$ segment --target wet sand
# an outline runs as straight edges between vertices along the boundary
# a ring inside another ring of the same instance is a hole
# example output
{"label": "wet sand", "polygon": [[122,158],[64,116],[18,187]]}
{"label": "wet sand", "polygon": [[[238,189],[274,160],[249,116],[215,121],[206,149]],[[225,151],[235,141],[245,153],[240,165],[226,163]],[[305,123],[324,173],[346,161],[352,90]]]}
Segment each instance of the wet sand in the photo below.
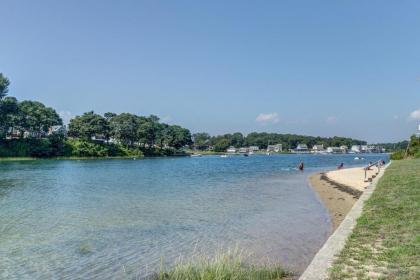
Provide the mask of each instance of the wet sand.
{"label": "wet sand", "polygon": [[344,185],[333,181],[327,177],[327,173],[318,173],[310,176],[309,178],[310,184],[317,193],[320,199],[325,206],[328,210],[330,215],[333,227],[333,232],[338,227],[352,207],[357,200],[360,195],[360,192],[352,192],[353,189],[349,186]]}

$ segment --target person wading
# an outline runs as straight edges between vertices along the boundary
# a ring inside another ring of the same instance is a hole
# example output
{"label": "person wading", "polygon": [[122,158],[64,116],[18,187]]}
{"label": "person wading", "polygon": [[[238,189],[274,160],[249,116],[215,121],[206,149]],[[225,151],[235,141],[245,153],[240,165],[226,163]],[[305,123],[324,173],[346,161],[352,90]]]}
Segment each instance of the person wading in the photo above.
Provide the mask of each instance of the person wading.
{"label": "person wading", "polygon": [[298,164],[298,169],[301,171],[305,170],[304,169],[304,163],[302,162],[300,162],[299,166]]}

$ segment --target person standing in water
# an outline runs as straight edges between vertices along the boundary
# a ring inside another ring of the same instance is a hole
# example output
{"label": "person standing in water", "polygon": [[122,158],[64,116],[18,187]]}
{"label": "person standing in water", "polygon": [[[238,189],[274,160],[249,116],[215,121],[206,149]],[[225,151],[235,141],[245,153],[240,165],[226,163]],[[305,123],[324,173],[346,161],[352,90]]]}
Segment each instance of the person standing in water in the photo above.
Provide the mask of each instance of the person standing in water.
{"label": "person standing in water", "polygon": [[304,165],[303,161],[299,163],[301,164],[298,165],[298,169],[301,171],[305,170],[304,169]]}

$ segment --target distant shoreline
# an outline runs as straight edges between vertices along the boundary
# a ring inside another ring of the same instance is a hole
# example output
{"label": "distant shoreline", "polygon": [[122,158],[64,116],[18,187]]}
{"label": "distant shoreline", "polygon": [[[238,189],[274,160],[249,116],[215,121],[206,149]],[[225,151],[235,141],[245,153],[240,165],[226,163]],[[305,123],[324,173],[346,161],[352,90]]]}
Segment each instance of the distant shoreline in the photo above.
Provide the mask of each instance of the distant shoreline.
{"label": "distant shoreline", "polygon": [[122,159],[131,160],[135,159],[156,158],[178,157],[189,157],[189,155],[187,154],[183,154],[181,155],[176,155],[164,156],[160,155],[152,156],[121,156],[99,157],[0,157],[0,162],[5,161],[20,161],[41,160],[103,160]]}

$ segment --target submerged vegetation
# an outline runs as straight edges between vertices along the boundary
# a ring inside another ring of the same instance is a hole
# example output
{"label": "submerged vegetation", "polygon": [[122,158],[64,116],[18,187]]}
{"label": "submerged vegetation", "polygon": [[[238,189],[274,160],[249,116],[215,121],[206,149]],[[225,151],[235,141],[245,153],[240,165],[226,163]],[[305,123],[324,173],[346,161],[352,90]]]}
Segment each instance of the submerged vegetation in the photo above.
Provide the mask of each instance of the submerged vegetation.
{"label": "submerged vegetation", "polygon": [[378,184],[370,199],[366,202],[363,212],[345,246],[335,262],[331,271],[330,279],[419,279],[420,275],[420,159],[409,159],[400,161],[396,161],[388,168]]}
{"label": "submerged vegetation", "polygon": [[278,266],[264,265],[252,265],[246,264],[244,255],[236,250],[234,250],[219,254],[213,257],[197,256],[185,262],[179,261],[173,268],[167,269],[162,266],[159,272],[154,275],[153,280],[229,280],[270,280],[281,279],[291,275],[291,274]]}

